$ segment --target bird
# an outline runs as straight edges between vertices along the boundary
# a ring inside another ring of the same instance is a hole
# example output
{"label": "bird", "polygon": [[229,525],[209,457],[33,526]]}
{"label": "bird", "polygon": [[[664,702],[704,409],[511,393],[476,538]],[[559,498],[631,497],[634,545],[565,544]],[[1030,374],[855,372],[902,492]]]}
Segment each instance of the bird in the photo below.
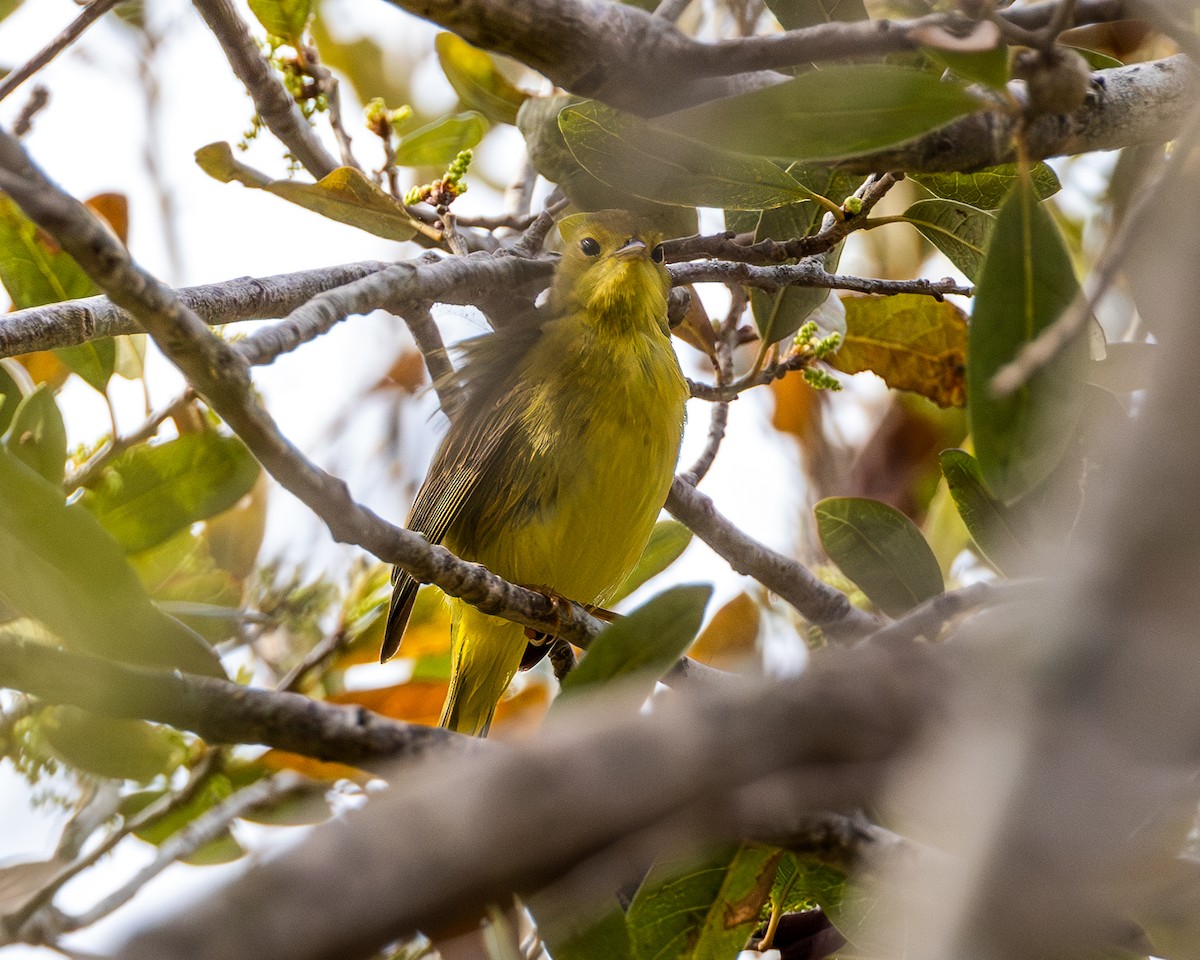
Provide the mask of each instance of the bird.
{"label": "bird", "polygon": [[[558,221],[564,247],[547,298],[530,319],[466,341],[453,381],[459,398],[451,424],[411,509],[406,527],[511,582],[585,604],[605,604],[639,560],[668,493],[679,453],[689,389],[671,342],[667,314],[670,279],[664,265],[663,235],[651,223],[622,210],[575,213]],[[451,678],[439,725],[466,734],[486,737],[499,700],[521,664],[528,640],[523,626],[482,613],[459,600],[451,599]],[[396,654],[420,585],[409,573],[395,567],[380,662]]]}

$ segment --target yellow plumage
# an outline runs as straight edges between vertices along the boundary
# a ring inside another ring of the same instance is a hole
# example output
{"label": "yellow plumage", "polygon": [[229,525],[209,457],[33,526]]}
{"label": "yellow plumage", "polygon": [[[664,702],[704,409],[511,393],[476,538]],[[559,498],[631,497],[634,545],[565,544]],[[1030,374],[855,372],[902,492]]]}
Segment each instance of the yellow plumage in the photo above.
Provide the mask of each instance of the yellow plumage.
{"label": "yellow plumage", "polygon": [[[639,558],[670,487],[682,433],[687,387],[670,342],[665,309],[670,280],[661,264],[660,235],[627,213],[607,211],[568,217],[559,225],[566,245],[547,305],[535,321],[470,341],[459,375],[464,401],[414,505],[408,526],[515,583],[549,590],[583,603],[605,603]],[[517,670],[527,643],[523,628],[452,601],[452,681],[441,725],[471,734],[485,734],[499,698]],[[397,575],[382,659],[396,652],[418,585],[403,573]]]}

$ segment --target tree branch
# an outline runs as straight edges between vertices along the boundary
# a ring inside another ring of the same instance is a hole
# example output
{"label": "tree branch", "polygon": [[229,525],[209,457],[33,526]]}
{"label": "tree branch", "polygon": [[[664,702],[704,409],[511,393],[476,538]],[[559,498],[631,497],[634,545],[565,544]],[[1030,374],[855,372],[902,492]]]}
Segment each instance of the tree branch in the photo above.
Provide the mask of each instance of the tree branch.
{"label": "tree branch", "polygon": [[254,102],[256,110],[267,127],[314,178],[319,180],[338,167],[338,162],[325,148],[316,133],[259,49],[247,27],[229,0],[194,0],[194,4],[220,44],[234,72],[243,83]]}
{"label": "tree branch", "polygon": [[[797,682],[756,684],[720,696],[662,698],[651,715],[641,715],[628,701],[591,700],[536,739],[506,752],[487,751],[424,769],[419,777],[408,776],[362,809],[312,830],[304,843],[250,869],[239,881],[133,938],[120,952],[126,960],[200,960],[237,955],[298,960],[366,955],[387,941],[474,914],[486,904],[506,901],[510,893],[536,890],[579,863],[619,845],[623,838],[641,832],[645,839],[632,854],[642,858],[653,854],[655,836],[734,837],[754,815],[755,791],[740,789],[779,771],[795,771],[790,782],[793,812],[869,802],[889,766],[940,700],[946,682],[935,680],[924,652],[910,647],[906,656],[831,655]],[[271,903],[269,914],[236,905]]]}
{"label": "tree branch", "polygon": [[908,293],[931,296],[939,300],[948,294],[970,296],[974,288],[961,285],[949,278],[938,280],[919,279],[903,281],[866,278],[828,274],[818,258],[809,258],[798,263],[767,266],[721,261],[701,261],[673,264],[668,268],[674,284],[713,282],[744,285],[769,290],[776,290],[789,285],[846,290],[870,294]]}
{"label": "tree branch", "polygon": [[421,305],[436,302],[466,305],[485,302],[503,289],[506,297],[532,287],[543,288],[554,266],[548,261],[527,259],[499,251],[441,258],[429,253],[414,261],[393,264],[336,288],[324,291],[298,306],[280,323],[256,332],[237,346],[248,363],[254,365],[270,363],[277,357],[328,331],[332,326],[351,315],[368,313],[381,307],[402,317]]}
{"label": "tree branch", "polygon": [[[583,0],[526,0],[517,8],[506,0],[389,0],[394,5],[436,23],[480,47],[513,57],[537,70],[565,90],[649,117],[779,81],[779,75],[767,72],[802,64],[915,49],[922,31],[934,27],[968,30],[976,23],[961,16],[938,14],[907,21],[876,20],[830,23],[768,36],[755,36],[705,43],[684,35],[667,17],[655,16],[629,4],[594,5]],[[1073,20],[1078,23],[1119,18],[1125,9],[1118,3],[1080,3]],[[1052,15],[1039,10],[1034,18],[1024,14],[1025,21],[1047,22]]]}
{"label": "tree branch", "polygon": [[27,80],[43,68],[85,32],[85,30],[115,6],[121,0],[92,0],[78,16],[57,36],[46,46],[21,66],[9,72],[0,83],[0,101],[5,98]]}
{"label": "tree branch", "polygon": [[788,602],[810,622],[820,627],[833,639],[842,641],[856,639],[881,626],[878,618],[853,606],[842,592],[819,581],[801,564],[772,550],[740,531],[716,510],[711,500],[677,477],[672,486],[666,505],[667,509],[728,562],[736,572],[751,576]]}
{"label": "tree branch", "polygon": [[[318,294],[385,269],[390,264],[380,261],[361,262],[260,278],[247,277],[210,284],[177,289],[175,293],[181,303],[213,325],[286,316]],[[142,329],[133,317],[105,295],[20,310],[0,316],[0,357],[81,344],[102,337],[140,333]]]}
{"label": "tree branch", "polygon": [[0,687],[23,691],[49,703],[73,705],[104,716],[151,720],[192,732],[211,744],[260,744],[303,755],[367,768],[378,767],[379,761],[422,754],[429,749],[468,740],[444,730],[395,721],[361,708],[324,703],[296,693],[249,688],[229,681],[124,665],[91,655],[60,650],[35,641],[0,640]]}
{"label": "tree branch", "polygon": [[1023,123],[1027,157],[1032,160],[1118,148],[1144,142],[1164,142],[1175,137],[1183,127],[1197,95],[1197,67],[1183,54],[1165,59],[1094,72],[1093,89],[1083,106],[1068,115],[1044,114],[1027,123],[1021,117],[996,111],[975,112],[907,144],[839,162],[839,169],[863,173],[881,169],[896,169],[911,172],[967,172],[1016,160],[1014,135]]}

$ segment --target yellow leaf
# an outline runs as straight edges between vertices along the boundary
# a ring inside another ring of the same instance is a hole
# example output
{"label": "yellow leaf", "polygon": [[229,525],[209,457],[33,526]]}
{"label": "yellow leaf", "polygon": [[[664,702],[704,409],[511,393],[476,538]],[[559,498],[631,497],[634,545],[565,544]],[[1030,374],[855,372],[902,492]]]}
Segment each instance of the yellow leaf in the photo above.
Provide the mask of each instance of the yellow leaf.
{"label": "yellow leaf", "polygon": [[741,593],[717,611],[713,618],[688,651],[690,657],[702,663],[717,667],[732,667],[755,654],[761,616],[758,604],[746,593]]}
{"label": "yellow leaf", "polygon": [[879,376],[891,387],[916,392],[943,407],[964,405],[965,399],[965,366],[967,323],[964,313],[951,303],[917,295],[897,295],[886,297],[844,297],[847,331],[840,349],[828,358],[830,365],[846,374],[870,371]]}
{"label": "yellow leaf", "polygon": [[295,181],[274,180],[235,159],[228,143],[218,142],[200,148],[195,155],[198,165],[209,175],[222,182],[238,182],[251,188],[264,190],[332,220],[356,227],[389,240],[401,241],[410,239],[416,232],[415,222],[405,209],[360,171],[350,167],[339,167],[314,184]]}

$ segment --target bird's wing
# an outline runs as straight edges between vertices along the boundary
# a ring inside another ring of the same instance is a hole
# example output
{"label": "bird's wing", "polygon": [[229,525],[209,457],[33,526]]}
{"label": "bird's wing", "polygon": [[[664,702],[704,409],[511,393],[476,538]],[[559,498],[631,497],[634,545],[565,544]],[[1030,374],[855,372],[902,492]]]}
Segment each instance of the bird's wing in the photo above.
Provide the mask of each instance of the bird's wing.
{"label": "bird's wing", "polygon": [[[540,319],[514,325],[464,343],[463,360],[453,377],[461,396],[454,424],[438,450],[429,473],[416,498],[406,526],[432,543],[440,543],[457,515],[485,477],[494,476],[496,466],[519,420],[520,404],[504,400],[518,388],[518,371],[523,358],[537,341],[541,326]],[[397,566],[392,572],[393,590],[381,653],[381,663],[396,655],[421,583]]]}

